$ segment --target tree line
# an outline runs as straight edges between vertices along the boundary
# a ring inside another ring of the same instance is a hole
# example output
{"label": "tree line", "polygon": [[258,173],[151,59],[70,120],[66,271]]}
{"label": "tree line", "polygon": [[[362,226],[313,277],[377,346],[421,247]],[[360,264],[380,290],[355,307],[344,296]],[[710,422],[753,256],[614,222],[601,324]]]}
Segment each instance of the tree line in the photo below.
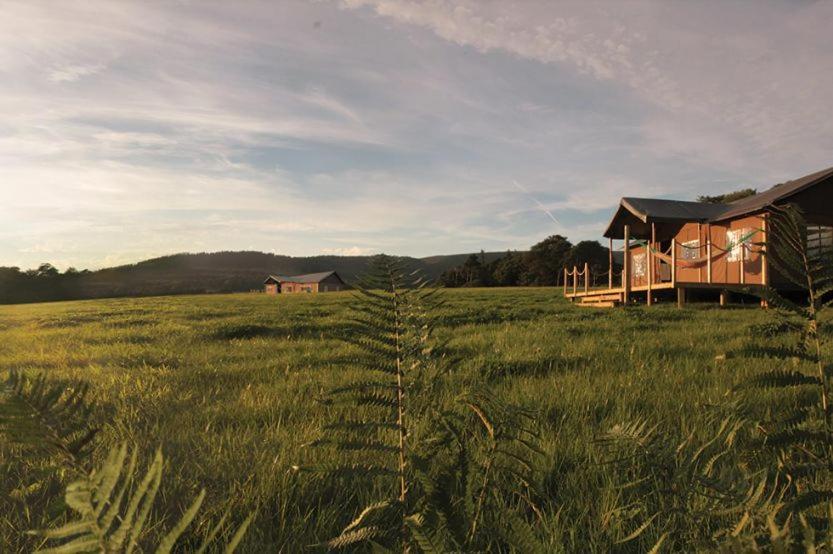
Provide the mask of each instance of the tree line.
{"label": "tree line", "polygon": [[573,244],[565,237],[560,235],[553,235],[534,245],[526,252],[517,252],[509,251],[498,259],[487,262],[483,253],[470,255],[463,264],[446,270],[440,277],[440,282],[446,287],[536,286],[556,286],[563,283],[563,268],[576,266],[581,267],[587,262],[592,274],[601,277],[609,268],[609,249],[603,246],[597,241],[583,241]]}

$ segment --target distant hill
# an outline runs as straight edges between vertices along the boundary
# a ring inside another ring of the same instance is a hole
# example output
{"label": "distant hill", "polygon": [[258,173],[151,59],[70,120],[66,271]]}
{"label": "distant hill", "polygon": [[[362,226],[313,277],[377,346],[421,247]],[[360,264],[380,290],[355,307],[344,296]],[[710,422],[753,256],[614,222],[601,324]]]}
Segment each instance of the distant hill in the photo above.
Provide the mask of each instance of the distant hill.
{"label": "distant hill", "polygon": [[[8,296],[0,290],[0,303],[47,300],[185,294],[238,292],[260,289],[265,278],[270,274],[294,275],[334,270],[349,283],[355,281],[367,268],[369,256],[332,256],[294,257],[251,251],[189,254],[179,254],[146,260],[138,263],[71,275],[62,275],[42,281],[43,286],[34,287],[31,280],[15,283],[13,275],[4,280],[0,271],[0,286]],[[436,279],[447,269],[462,264],[470,254],[433,256],[424,258],[406,258],[414,267],[423,270],[427,278]],[[487,262],[501,257],[505,253],[486,253]],[[40,290],[47,286],[50,290]]]}

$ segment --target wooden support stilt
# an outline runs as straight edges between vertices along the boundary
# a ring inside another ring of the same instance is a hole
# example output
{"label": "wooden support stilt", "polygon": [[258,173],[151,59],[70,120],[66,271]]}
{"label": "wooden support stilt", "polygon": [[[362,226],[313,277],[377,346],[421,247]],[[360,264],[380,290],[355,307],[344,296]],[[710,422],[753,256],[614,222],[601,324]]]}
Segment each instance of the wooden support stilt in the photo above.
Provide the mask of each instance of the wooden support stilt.
{"label": "wooden support stilt", "polygon": [[567,293],[567,287],[568,271],[566,267],[564,267],[563,272],[563,286],[564,294],[566,297]]}
{"label": "wooden support stilt", "polygon": [[730,292],[727,290],[722,290],[720,293],[720,306],[722,307],[726,307],[729,302],[730,296]]}
{"label": "wooden support stilt", "polygon": [[631,272],[630,268],[631,264],[630,257],[630,225],[624,225],[624,257],[622,277],[623,299],[623,304],[628,304],[630,299],[631,283]]}
{"label": "wooden support stilt", "polygon": [[680,287],[676,289],[677,291],[677,304],[678,308],[683,308],[686,303],[686,292],[687,292],[685,288]]}

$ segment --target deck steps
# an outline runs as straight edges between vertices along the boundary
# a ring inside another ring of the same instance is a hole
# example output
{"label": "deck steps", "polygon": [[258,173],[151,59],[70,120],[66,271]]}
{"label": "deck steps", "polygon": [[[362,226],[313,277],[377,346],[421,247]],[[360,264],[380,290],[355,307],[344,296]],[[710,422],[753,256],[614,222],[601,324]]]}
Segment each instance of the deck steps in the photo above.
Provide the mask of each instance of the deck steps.
{"label": "deck steps", "polygon": [[621,304],[622,297],[620,293],[601,293],[588,296],[581,297],[578,305],[586,307],[610,308]]}
{"label": "deck steps", "polygon": [[594,294],[582,297],[580,298],[584,302],[594,302],[621,301],[622,293],[609,293],[605,294],[602,293],[598,294]]}
{"label": "deck steps", "polygon": [[619,305],[621,303],[618,301],[597,301],[593,302],[582,302],[577,305],[583,307],[602,308],[611,308]]}

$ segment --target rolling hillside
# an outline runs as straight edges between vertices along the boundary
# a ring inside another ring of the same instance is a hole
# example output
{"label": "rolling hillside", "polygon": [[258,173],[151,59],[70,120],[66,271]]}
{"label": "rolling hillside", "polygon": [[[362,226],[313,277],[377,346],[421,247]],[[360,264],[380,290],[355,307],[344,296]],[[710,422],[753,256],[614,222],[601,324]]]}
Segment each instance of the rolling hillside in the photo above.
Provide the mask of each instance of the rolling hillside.
{"label": "rolling hillside", "polygon": [[[6,290],[0,292],[0,302],[29,302],[34,301],[179,294],[237,292],[260,289],[263,281],[269,274],[301,274],[335,270],[349,283],[362,274],[367,265],[368,256],[329,256],[293,257],[250,251],[190,254],[179,254],[151,259],[134,264],[69,275],[63,275],[34,284],[30,281],[18,283],[6,282],[0,277],[0,286]],[[409,258],[414,268],[420,268],[430,279],[435,279],[447,269],[463,263],[469,254],[434,256],[420,259]],[[486,258],[490,261],[500,257],[504,253],[487,253]]]}

